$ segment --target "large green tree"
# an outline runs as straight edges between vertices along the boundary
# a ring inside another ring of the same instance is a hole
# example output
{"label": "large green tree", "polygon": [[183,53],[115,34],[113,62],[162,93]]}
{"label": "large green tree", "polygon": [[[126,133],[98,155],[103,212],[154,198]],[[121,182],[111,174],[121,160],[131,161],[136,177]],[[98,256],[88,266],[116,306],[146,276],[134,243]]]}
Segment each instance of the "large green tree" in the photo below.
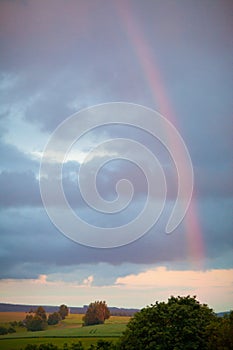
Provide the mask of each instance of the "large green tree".
{"label": "large green tree", "polygon": [[105,301],[96,301],[92,303],[91,302],[88,308],[84,317],[83,316],[84,325],[88,325],[103,324],[105,320],[109,318],[110,316],[110,312]]}
{"label": "large green tree", "polygon": [[203,350],[207,349],[207,339],[206,328],[216,317],[211,309],[207,305],[199,303],[195,297],[172,297],[166,302],[157,302],[149,307],[144,308],[131,319],[123,336],[120,343],[120,349],[125,350],[198,350]]}

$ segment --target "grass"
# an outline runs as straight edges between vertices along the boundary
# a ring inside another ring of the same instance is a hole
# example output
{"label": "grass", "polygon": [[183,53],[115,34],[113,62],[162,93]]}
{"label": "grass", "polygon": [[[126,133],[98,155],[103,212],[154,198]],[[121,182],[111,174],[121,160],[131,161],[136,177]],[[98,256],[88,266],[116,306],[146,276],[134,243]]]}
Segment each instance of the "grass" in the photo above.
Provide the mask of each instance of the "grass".
{"label": "grass", "polygon": [[[83,315],[79,314],[70,314],[66,319],[62,321],[57,325],[53,326],[49,326],[47,330],[38,332],[31,332],[27,331],[23,328],[16,327],[16,333],[0,336],[0,350],[16,350],[23,349],[28,343],[33,344],[52,343],[62,347],[64,343],[72,344],[81,340],[86,349],[92,344],[97,343],[98,339],[102,339],[106,338],[109,340],[117,340],[125,329],[130,317],[122,316],[112,316],[102,325],[89,326],[83,327],[82,324],[82,319]],[[9,322],[14,321],[19,321],[24,319],[27,314],[20,312],[0,312],[0,325],[9,326]]]}
{"label": "grass", "polygon": [[1,336],[1,338],[8,338],[12,339],[17,338],[27,338],[44,337],[42,338],[49,337],[106,337],[119,337],[125,329],[126,325],[124,324],[103,324],[105,325],[100,325],[81,327],[75,327],[59,328],[61,327],[54,328],[50,328],[44,331],[30,332],[28,331],[18,332]]}

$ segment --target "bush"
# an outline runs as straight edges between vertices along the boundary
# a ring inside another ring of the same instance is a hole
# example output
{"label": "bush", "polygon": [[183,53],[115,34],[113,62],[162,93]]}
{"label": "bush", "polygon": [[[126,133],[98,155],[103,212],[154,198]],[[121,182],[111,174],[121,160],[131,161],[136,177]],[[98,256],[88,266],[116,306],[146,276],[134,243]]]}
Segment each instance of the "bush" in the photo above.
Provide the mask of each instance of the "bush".
{"label": "bush", "polygon": [[23,321],[19,321],[18,323],[18,327],[22,327],[21,328],[25,327],[25,325]]}
{"label": "bush", "polygon": [[33,344],[27,344],[24,350],[38,350],[38,346]]}
{"label": "bush", "polygon": [[33,316],[31,315],[27,315],[25,321],[25,325],[28,331],[41,331],[46,329],[47,327],[47,322],[41,318],[41,317],[37,315]]}
{"label": "bush", "polygon": [[87,349],[90,350],[117,350],[117,346],[115,345],[110,341],[106,341],[101,339],[100,341],[99,339],[96,345],[91,344],[89,348]]}
{"label": "bush", "polygon": [[84,350],[84,348],[81,341],[77,342],[79,343],[72,343],[71,346],[70,350]]}
{"label": "bush", "polygon": [[58,324],[61,319],[61,317],[59,313],[57,312],[53,312],[55,313],[50,314],[48,318],[48,325],[53,325]]}
{"label": "bush", "polygon": [[24,350],[59,350],[59,348],[55,345],[51,343],[46,343],[48,344],[40,344],[39,346],[34,344],[27,344]]}
{"label": "bush", "polygon": [[8,329],[8,333],[15,333],[16,331],[13,327],[9,327]]}
{"label": "bush", "polygon": [[39,350],[60,350],[57,348],[59,347],[55,345],[50,343],[46,343],[48,344],[41,344],[38,349]]}
{"label": "bush", "polygon": [[3,335],[8,334],[8,329],[5,327],[1,326],[0,329],[0,335]]}

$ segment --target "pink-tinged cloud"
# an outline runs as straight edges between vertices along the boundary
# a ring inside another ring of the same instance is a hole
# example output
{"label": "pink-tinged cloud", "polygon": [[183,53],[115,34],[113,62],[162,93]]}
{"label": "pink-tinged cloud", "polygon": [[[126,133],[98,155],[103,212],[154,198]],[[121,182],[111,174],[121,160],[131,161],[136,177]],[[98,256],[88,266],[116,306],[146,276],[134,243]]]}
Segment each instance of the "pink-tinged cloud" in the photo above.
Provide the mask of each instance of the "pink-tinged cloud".
{"label": "pink-tinged cloud", "polygon": [[14,279],[0,280],[1,302],[44,305],[57,305],[64,303],[70,306],[81,306],[85,304],[89,304],[92,300],[102,299],[106,300],[109,306],[142,308],[156,301],[165,301],[172,295],[196,295],[199,301],[207,304],[217,312],[233,309],[233,269],[218,269],[203,271],[193,271],[169,270],[162,266],[136,274],[131,274],[124,277],[118,277],[113,285],[102,286],[94,285],[94,280],[97,282],[93,275],[88,276],[80,284],[76,281],[70,282],[66,282],[59,280],[50,280],[52,276],[41,275],[36,279],[24,279],[18,280]]}
{"label": "pink-tinged cloud", "polygon": [[206,303],[216,310],[224,310],[233,308],[233,269],[216,269],[204,271],[196,271],[188,270],[184,271],[168,270],[164,267],[160,267],[148,270],[138,274],[133,274],[123,277],[121,277],[116,280],[116,284],[121,287],[131,291],[140,291],[148,293],[154,292],[155,300],[164,300],[171,295],[196,295],[201,302]]}
{"label": "pink-tinged cloud", "polygon": [[233,269],[225,269],[202,271],[195,271],[187,270],[181,271],[171,270],[167,270],[167,268],[162,266],[155,269],[148,270],[144,272],[137,274],[132,274],[124,277],[120,277],[116,279],[116,284],[126,286],[131,288],[133,287],[137,288],[144,287],[170,287],[179,287],[198,288],[200,285],[205,288],[208,287],[232,287],[233,279]]}

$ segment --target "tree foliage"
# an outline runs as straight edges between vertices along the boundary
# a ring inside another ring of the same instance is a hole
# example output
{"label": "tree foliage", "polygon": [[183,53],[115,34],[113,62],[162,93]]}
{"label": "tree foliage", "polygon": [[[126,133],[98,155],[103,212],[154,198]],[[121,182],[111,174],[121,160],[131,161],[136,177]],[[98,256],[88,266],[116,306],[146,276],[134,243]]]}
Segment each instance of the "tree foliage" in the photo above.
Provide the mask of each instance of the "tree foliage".
{"label": "tree foliage", "polygon": [[228,350],[233,349],[233,311],[231,311],[229,315],[225,315],[222,317],[216,317],[216,319],[207,327],[206,331],[208,338],[208,350]]}
{"label": "tree foliage", "polygon": [[215,318],[213,311],[206,305],[201,305],[196,299],[196,297],[172,297],[166,302],[157,302],[149,307],[144,308],[131,319],[121,340],[121,344],[120,349],[125,350],[182,350],[207,349],[207,341],[208,337],[206,333],[206,328]]}
{"label": "tree foliage", "polygon": [[66,305],[62,304],[59,308],[58,312],[53,312],[55,313],[50,314],[48,318],[44,309],[41,305],[35,310],[36,311],[30,310],[23,323],[29,331],[40,331],[46,329],[48,325],[54,325],[58,323],[62,319],[66,319],[64,318],[68,315],[69,311],[68,307]]}
{"label": "tree foliage", "polygon": [[36,310],[34,315],[31,311],[27,316],[24,322],[26,327],[28,331],[41,331],[47,328],[47,316],[45,311],[43,307],[41,306],[39,306]]}
{"label": "tree foliage", "polygon": [[61,319],[65,319],[66,315],[67,317],[69,313],[69,311],[68,307],[64,304],[62,304],[61,306],[60,304],[59,310],[60,311],[58,311],[61,317]]}
{"label": "tree foliage", "polygon": [[103,324],[105,320],[109,318],[110,316],[110,312],[105,301],[96,301],[92,303],[90,303],[90,304],[83,319],[85,327],[87,325]]}
{"label": "tree foliage", "polygon": [[35,314],[39,317],[44,321],[48,320],[47,319],[47,316],[45,310],[42,306],[40,306],[36,309]]}
{"label": "tree foliage", "polygon": [[55,312],[51,314],[50,314],[48,318],[48,325],[53,325],[58,324],[61,319],[61,316],[59,312]]}
{"label": "tree foliage", "polygon": [[8,329],[6,327],[2,326],[0,326],[0,335],[3,335],[8,334]]}
{"label": "tree foliage", "polygon": [[46,343],[44,344],[40,344],[39,346],[35,344],[27,344],[27,345],[24,350],[59,350],[58,346],[55,345],[51,343]]}
{"label": "tree foliage", "polygon": [[[58,349],[58,346],[51,343],[46,343],[44,344],[37,345],[35,344],[28,344],[25,348],[25,350],[61,350],[60,346]],[[80,341],[76,343],[73,343],[69,345],[66,343],[63,344],[63,350],[84,350],[84,348],[81,341]]]}
{"label": "tree foliage", "polygon": [[98,340],[96,345],[91,344],[89,348],[87,349],[90,350],[116,350],[118,349],[116,345],[111,342],[113,341],[109,341],[101,339],[99,340]]}
{"label": "tree foliage", "polygon": [[41,331],[46,329],[47,327],[47,322],[43,320],[40,316],[36,315],[27,315],[25,321],[25,325],[28,331]]}

